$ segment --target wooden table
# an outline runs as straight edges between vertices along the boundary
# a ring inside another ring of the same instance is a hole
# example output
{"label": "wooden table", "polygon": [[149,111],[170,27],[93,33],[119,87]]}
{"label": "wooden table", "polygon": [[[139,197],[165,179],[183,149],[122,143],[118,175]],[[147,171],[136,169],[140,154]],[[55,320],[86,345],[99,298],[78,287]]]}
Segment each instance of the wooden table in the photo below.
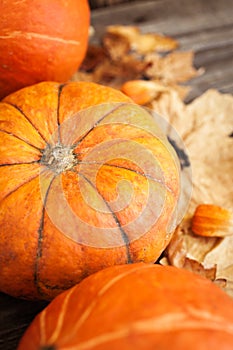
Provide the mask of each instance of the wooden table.
{"label": "wooden table", "polygon": [[[131,24],[140,26],[144,32],[160,32],[174,37],[180,42],[182,50],[195,50],[195,63],[196,67],[204,67],[206,71],[205,74],[192,80],[193,91],[189,96],[190,100],[201,94],[209,88],[215,88],[223,92],[233,93],[233,5],[232,0],[175,0],[162,0],[146,1],[141,1],[131,2],[106,8],[95,10],[92,13],[92,24],[96,31],[96,36],[99,37],[103,34],[105,26],[111,24]],[[45,302],[31,302],[18,300],[0,293],[0,349],[9,350],[15,350],[19,339],[30,322],[34,317],[46,304]]]}

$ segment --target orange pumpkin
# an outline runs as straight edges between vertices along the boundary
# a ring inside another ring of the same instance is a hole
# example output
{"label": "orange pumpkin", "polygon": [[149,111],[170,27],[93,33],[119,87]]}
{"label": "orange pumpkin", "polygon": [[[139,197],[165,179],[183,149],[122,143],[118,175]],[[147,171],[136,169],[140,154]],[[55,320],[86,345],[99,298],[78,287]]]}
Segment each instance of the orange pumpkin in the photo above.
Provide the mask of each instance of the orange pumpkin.
{"label": "orange pumpkin", "polygon": [[108,266],[142,261],[154,262],[166,247],[174,229],[176,214],[176,206],[179,195],[179,169],[174,151],[148,112],[135,104],[119,91],[92,83],[83,82],[62,84],[51,82],[44,82],[18,91],[7,97],[0,103],[0,194],[0,290],[16,297],[50,299],[81,280],[88,275]]}
{"label": "orange pumpkin", "polygon": [[9,94],[23,87],[45,80],[53,80],[61,82],[68,80],[77,69],[81,63],[85,55],[87,47],[90,16],[90,12],[87,0],[26,0],[22,1],[14,0],[4,0],[0,2],[0,12],[1,16],[0,27],[0,99]]}
{"label": "orange pumpkin", "polygon": [[220,289],[210,281],[191,272],[173,267],[139,263],[131,265],[116,266],[108,268],[90,276],[77,285],[55,298],[34,320],[27,330],[20,342],[18,350],[54,349],[59,350],[107,350],[112,349],[131,350],[165,350],[169,349],[178,350],[208,350],[228,350],[232,349],[233,339],[233,300]]}

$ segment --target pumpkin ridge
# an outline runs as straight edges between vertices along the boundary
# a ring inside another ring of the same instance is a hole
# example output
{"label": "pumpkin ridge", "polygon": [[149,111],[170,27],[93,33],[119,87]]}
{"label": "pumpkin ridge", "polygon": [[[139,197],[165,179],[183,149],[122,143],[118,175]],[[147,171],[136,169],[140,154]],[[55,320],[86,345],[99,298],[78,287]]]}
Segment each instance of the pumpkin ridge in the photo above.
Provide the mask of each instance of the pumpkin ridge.
{"label": "pumpkin ridge", "polygon": [[46,323],[45,320],[47,312],[47,308],[44,308],[39,315],[35,316],[39,319],[39,329],[41,338],[41,342],[42,344],[45,343],[46,336],[45,333],[45,327]]}
{"label": "pumpkin ridge", "polygon": [[74,334],[75,335],[78,330],[88,318],[89,316],[92,312],[98,300],[98,297],[102,297],[104,293],[114,286],[117,282],[122,281],[122,279],[128,276],[138,270],[143,269],[147,269],[153,267],[153,264],[149,265],[140,266],[140,268],[138,264],[131,264],[132,268],[129,270],[113,277],[104,285],[101,288],[94,297],[92,302],[86,307],[81,315],[78,319],[76,324],[74,324],[72,330],[69,334],[62,338],[62,342],[64,342],[71,338]]}
{"label": "pumpkin ridge", "polygon": [[5,35],[1,35],[0,38],[1,39],[12,39],[25,38],[29,40],[34,39],[38,39],[48,41],[46,40],[53,41],[59,43],[63,43],[69,45],[81,46],[80,45],[80,41],[70,39],[66,39],[40,33],[32,32],[14,31],[9,34],[7,32]]}
{"label": "pumpkin ridge", "polygon": [[67,293],[62,305],[62,308],[59,313],[57,320],[56,326],[54,327],[53,332],[47,341],[47,343],[51,344],[55,343],[55,342],[59,336],[60,333],[63,325],[64,323],[64,318],[66,311],[67,313],[68,303],[69,301],[71,296],[74,292],[75,291],[74,288],[71,288]]}
{"label": "pumpkin ridge", "polygon": [[[100,119],[96,121],[92,127],[82,136],[81,137],[77,142],[72,145],[73,148],[76,148],[85,138],[88,135],[106,118],[114,112],[124,104],[122,103],[117,103],[117,106],[114,107],[109,111],[103,115]],[[84,111],[86,110],[82,110],[82,112]]]}
{"label": "pumpkin ridge", "polygon": [[[161,333],[172,332],[178,332],[182,330],[195,331],[201,330],[218,331],[227,333],[232,334],[232,328],[230,323],[228,330],[224,324],[223,326],[214,320],[211,324],[210,320],[201,319],[193,320],[189,321],[186,315],[181,313],[173,313],[168,316],[174,316],[172,324],[168,324],[167,328],[163,323],[161,327],[161,321],[164,322],[163,317],[156,317],[156,319],[149,319],[136,321],[126,325],[114,331],[106,332],[88,340],[84,341],[78,345],[78,349],[81,350],[88,350],[105,343],[105,344],[114,340],[126,337],[131,333],[138,332],[137,335],[149,334],[156,332]],[[72,345],[64,348],[67,350],[76,350],[77,347]],[[158,325],[154,325],[153,322],[154,321],[158,322]],[[182,326],[178,323],[183,320]],[[145,325],[142,323],[145,322]],[[165,320],[166,322],[169,320]]]}
{"label": "pumpkin ridge", "polygon": [[[145,174],[134,169],[132,169],[122,166],[114,164],[104,163],[104,166],[114,167],[119,169],[123,169],[126,170],[131,171],[137,174],[138,175],[142,175],[140,176],[147,178],[145,179],[151,180],[155,182],[160,183],[171,193],[174,195],[175,195],[173,190],[169,187],[168,187],[166,183],[162,182],[161,181],[157,179],[152,177],[151,175],[147,174]],[[80,161],[80,164],[84,163],[87,164],[92,164],[91,162],[84,162]],[[102,165],[103,165],[102,163],[94,162],[93,164]]]}
{"label": "pumpkin ridge", "polygon": [[58,88],[58,92],[56,93],[58,93],[57,106],[57,133],[58,143],[61,143],[61,137],[60,124],[61,126],[60,117],[60,110],[61,96],[63,88],[68,84],[66,83],[62,83],[64,84],[60,84]]}
{"label": "pumpkin ridge", "polygon": [[116,223],[121,233],[121,236],[125,244],[127,257],[127,263],[129,264],[133,262],[133,260],[131,259],[129,246],[130,242],[127,235],[123,229],[116,215],[112,209],[111,208],[111,207],[103,196],[89,179],[83,174],[74,170],[74,172],[81,176],[86,181],[96,190],[103,200],[106,205],[110,211],[114,220]]}
{"label": "pumpkin ridge", "polygon": [[28,145],[34,148],[40,152],[44,151],[42,150],[44,149],[39,148],[36,146],[32,144],[26,140],[25,140],[22,138],[12,133],[2,129],[0,129],[0,132],[2,132],[11,136],[18,139],[19,140],[26,143]]}
{"label": "pumpkin ridge", "polygon": [[21,109],[21,108],[16,105],[13,103],[3,100],[2,102],[3,102],[13,107],[14,108],[23,115],[24,118],[29,122],[39,135],[46,144],[48,143],[46,139],[40,131],[32,122],[27,116]]}
{"label": "pumpkin ridge", "polygon": [[43,205],[42,211],[39,228],[38,229],[38,238],[37,251],[35,259],[35,264],[34,279],[34,283],[36,288],[39,295],[43,297],[43,293],[40,287],[40,283],[38,273],[39,275],[39,263],[40,259],[42,256],[42,252],[43,234],[44,224],[44,220],[46,209],[46,204],[51,186],[53,182],[56,177],[56,175],[54,175],[49,184],[43,199],[43,201],[42,205]]}
{"label": "pumpkin ridge", "polygon": [[12,163],[10,163],[0,164],[0,168],[2,167],[9,166],[13,166],[22,165],[29,164],[40,163],[40,160],[34,160],[36,161],[26,162]]}

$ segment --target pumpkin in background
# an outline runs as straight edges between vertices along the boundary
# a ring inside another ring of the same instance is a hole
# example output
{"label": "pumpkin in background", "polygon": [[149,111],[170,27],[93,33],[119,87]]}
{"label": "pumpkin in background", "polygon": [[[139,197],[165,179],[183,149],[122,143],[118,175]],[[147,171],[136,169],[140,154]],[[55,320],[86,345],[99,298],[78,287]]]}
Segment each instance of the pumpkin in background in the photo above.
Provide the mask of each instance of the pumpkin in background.
{"label": "pumpkin in background", "polygon": [[165,350],[169,349],[178,350],[220,350],[232,350],[233,338],[233,300],[218,287],[208,280],[191,272],[173,267],[139,263],[137,264],[110,267],[90,276],[77,285],[55,298],[34,320],[27,330],[19,344],[18,350],[40,350],[45,349],[68,350],[107,350],[111,349],[132,350]]}
{"label": "pumpkin in background", "polygon": [[0,104],[0,194],[0,290],[13,296],[34,299],[51,299],[64,290],[79,282],[88,275],[108,266],[142,261],[153,262],[158,258],[167,245],[176,224],[176,212],[179,193],[179,168],[174,151],[148,112],[135,104],[119,91],[92,83],[78,82],[63,84],[52,82],[44,82],[25,88],[6,97]]}
{"label": "pumpkin in background", "polygon": [[89,5],[87,0],[26,0],[22,1],[14,0],[2,0],[0,3],[0,11],[1,15],[0,28],[0,99],[13,92],[23,87],[45,80],[52,80],[62,82],[68,80],[78,68],[84,58],[87,48],[90,17]]}

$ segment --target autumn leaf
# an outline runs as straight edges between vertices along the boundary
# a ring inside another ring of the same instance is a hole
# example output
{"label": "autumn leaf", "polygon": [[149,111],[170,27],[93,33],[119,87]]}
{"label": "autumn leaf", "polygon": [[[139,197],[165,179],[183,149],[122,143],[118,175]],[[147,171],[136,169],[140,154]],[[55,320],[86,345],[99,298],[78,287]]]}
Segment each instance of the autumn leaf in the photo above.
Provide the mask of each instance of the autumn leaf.
{"label": "autumn leaf", "polygon": [[178,132],[184,143],[187,149],[192,166],[192,174],[193,192],[190,204],[189,212],[192,214],[198,204],[207,203],[218,205],[229,209],[233,209],[233,192],[232,188],[233,168],[233,154],[232,150],[233,142],[233,138],[229,136],[232,132],[233,118],[233,97],[228,94],[222,94],[215,90],[209,90],[191,103],[186,105],[182,102],[177,93],[171,91],[162,95],[160,99],[153,101],[152,106],[153,110],[166,118]]}
{"label": "autumn leaf", "polygon": [[129,26],[125,26],[116,25],[112,26],[107,26],[107,33],[118,35],[127,39],[130,45],[131,49],[136,51],[140,54],[145,54],[156,51],[163,52],[172,50],[178,47],[178,42],[174,39],[170,37],[158,34],[152,33],[141,33],[139,27]]}
{"label": "autumn leaf", "polygon": [[233,236],[229,236],[224,238],[214,237],[203,237],[194,234],[191,229],[191,220],[186,218],[177,228],[165,252],[166,257],[161,263],[171,265],[181,268],[184,268],[210,279],[217,284],[231,296],[233,297]]}
{"label": "autumn leaf", "polygon": [[191,51],[182,52],[180,51],[175,51],[163,57],[157,54],[150,54],[145,57],[145,61],[149,63],[148,67],[145,73],[150,79],[159,79],[165,82],[179,83],[188,81],[189,80],[200,75],[204,73],[203,67],[197,70],[193,65],[194,53]]}
{"label": "autumn leaf", "polygon": [[[193,66],[193,52],[177,52],[169,53],[167,52],[176,49],[178,44],[173,38],[155,33],[141,33],[139,27],[129,26],[109,26],[101,39],[100,45],[89,45],[86,56],[78,72],[74,74],[71,80],[74,81],[86,80],[106,85],[122,90],[138,103],[142,105],[146,105],[154,99],[160,91],[176,91],[183,101],[190,90],[190,86],[178,84],[192,78],[200,74],[202,70],[196,70]],[[143,90],[143,98],[139,98],[138,94],[135,95],[135,90]],[[166,54],[165,58],[157,53],[165,50]],[[130,82],[126,89],[124,84]],[[136,79],[137,83],[130,83]]]}
{"label": "autumn leaf", "polygon": [[[187,148],[187,152],[192,166],[192,177],[193,189],[190,203],[186,216],[176,230],[166,251],[167,263],[179,267],[188,269],[201,274],[219,284],[228,294],[233,296],[233,235],[227,236],[233,229],[225,230],[225,237],[221,229],[221,236],[225,238],[218,237],[217,228],[215,237],[203,237],[196,234],[192,231],[192,217],[197,207],[206,203],[213,205],[216,211],[216,206],[221,206],[223,212],[232,212],[233,202],[232,182],[233,174],[233,155],[232,151],[233,141],[232,135],[233,115],[233,97],[228,94],[222,94],[215,90],[210,90],[186,106],[175,91],[169,91],[160,95],[159,99],[154,99],[152,104],[153,110],[165,117],[168,122],[166,131],[169,135],[169,122],[175,127]],[[231,225],[231,219],[228,224]]]}

